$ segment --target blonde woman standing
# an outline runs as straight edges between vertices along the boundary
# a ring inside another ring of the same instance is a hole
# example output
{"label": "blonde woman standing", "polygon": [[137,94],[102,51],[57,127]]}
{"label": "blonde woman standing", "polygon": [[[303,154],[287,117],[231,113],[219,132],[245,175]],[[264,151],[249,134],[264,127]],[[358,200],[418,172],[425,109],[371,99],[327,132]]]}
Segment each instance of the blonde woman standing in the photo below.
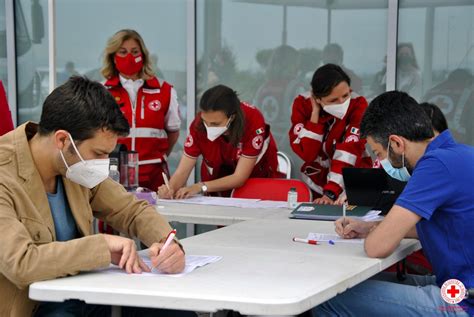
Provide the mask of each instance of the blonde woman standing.
{"label": "blonde woman standing", "polygon": [[108,40],[104,55],[104,64],[101,71],[106,80],[105,85],[114,97],[121,110],[128,120],[131,128],[129,137],[119,139],[119,143],[126,145],[129,150],[133,150],[139,152],[139,185],[156,191],[163,182],[162,172],[169,174],[166,159],[178,138],[181,121],[179,117],[177,95],[173,86],[166,82],[160,80],[154,75],[149,52],[140,34],[133,30],[125,29],[117,32]]}

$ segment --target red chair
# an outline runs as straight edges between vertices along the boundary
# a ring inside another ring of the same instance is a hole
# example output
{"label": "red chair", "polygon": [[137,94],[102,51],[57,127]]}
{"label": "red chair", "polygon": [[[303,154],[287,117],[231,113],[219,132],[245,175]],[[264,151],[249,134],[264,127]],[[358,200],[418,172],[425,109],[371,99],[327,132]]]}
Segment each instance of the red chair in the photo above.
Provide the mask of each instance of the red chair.
{"label": "red chair", "polygon": [[303,181],[295,179],[267,178],[249,178],[242,187],[234,189],[231,194],[231,197],[236,198],[242,198],[257,199],[279,201],[286,201],[288,192],[293,186],[298,194],[298,202],[312,202],[312,194],[310,189]]}

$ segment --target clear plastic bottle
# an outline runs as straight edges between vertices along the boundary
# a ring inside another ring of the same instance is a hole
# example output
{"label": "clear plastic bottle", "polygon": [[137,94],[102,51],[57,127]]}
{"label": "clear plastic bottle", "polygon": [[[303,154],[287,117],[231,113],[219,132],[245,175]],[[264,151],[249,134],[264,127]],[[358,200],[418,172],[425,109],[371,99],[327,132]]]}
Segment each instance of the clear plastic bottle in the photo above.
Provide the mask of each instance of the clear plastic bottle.
{"label": "clear plastic bottle", "polygon": [[109,177],[113,180],[119,183],[120,183],[120,173],[118,170],[118,160],[115,158],[111,158],[110,160],[109,173]]}
{"label": "clear plastic bottle", "polygon": [[298,199],[298,194],[296,190],[296,188],[292,187],[288,193],[287,199],[288,207],[289,208],[293,209],[297,207],[298,203],[297,201]]}

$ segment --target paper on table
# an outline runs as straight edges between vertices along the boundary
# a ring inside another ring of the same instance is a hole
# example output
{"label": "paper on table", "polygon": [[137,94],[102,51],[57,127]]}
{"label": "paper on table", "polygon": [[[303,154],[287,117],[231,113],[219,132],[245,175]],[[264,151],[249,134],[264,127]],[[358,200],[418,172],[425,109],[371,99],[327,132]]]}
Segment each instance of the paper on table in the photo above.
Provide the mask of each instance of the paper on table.
{"label": "paper on table", "polygon": [[309,233],[307,237],[308,240],[314,240],[323,242],[327,242],[332,241],[336,243],[342,242],[347,243],[353,243],[360,244],[364,243],[364,239],[345,239],[336,234],[313,233],[312,233]]}
{"label": "paper on table", "polygon": [[379,221],[383,220],[383,216],[380,216],[381,211],[379,210],[371,210],[365,216],[358,218],[361,220],[366,222],[373,221]]}
{"label": "paper on table", "polygon": [[[168,274],[160,272],[154,268],[151,273],[145,272],[138,275],[153,275],[151,276],[161,275],[175,277],[180,277],[185,275],[191,272],[197,268],[204,266],[208,264],[216,262],[223,258],[220,256],[214,256],[192,255],[186,255],[185,259],[186,263],[183,272],[176,274]],[[127,274],[127,272],[121,269],[115,265],[110,265],[110,267],[99,271],[112,274]],[[138,253],[142,258],[144,262],[148,267],[152,267],[151,260],[148,256],[147,250],[143,250]]]}
{"label": "paper on table", "polygon": [[286,208],[288,203],[281,201],[271,201],[256,199],[232,198],[219,197],[205,196],[195,196],[185,199],[174,199],[176,200],[158,199],[157,201],[172,203],[194,204],[203,205],[211,205],[232,207],[247,208],[257,208],[261,209],[272,208]]}
{"label": "paper on table", "polygon": [[255,202],[259,201],[259,199],[253,199],[231,198],[220,197],[206,196],[193,196],[186,199],[176,199],[172,200],[166,199],[158,199],[158,201],[167,202],[180,203],[195,204],[210,205],[229,206],[233,206],[240,203],[244,203]]}

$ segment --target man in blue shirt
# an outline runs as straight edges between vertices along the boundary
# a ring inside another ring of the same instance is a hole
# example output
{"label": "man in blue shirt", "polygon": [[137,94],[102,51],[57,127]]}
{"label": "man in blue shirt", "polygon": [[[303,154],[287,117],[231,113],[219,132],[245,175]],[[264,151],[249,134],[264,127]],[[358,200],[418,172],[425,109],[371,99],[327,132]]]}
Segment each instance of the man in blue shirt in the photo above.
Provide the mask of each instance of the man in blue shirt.
{"label": "man in blue shirt", "polygon": [[361,133],[380,160],[388,159],[393,168],[403,170],[399,175],[406,175],[405,180],[409,179],[407,186],[383,221],[379,222],[363,222],[347,218],[336,221],[336,232],[346,238],[365,238],[365,251],[369,257],[387,257],[395,250],[403,238],[418,238],[436,276],[409,276],[402,284],[386,273],[356,286],[313,309],[317,316],[342,315],[418,316],[422,315],[469,316],[474,315],[474,300],[461,298],[462,288],[457,281],[446,282],[452,279],[462,282],[467,289],[474,287],[474,147],[456,143],[448,129],[434,138],[430,119],[416,101],[404,92],[391,91],[383,94],[373,100],[367,109],[361,124]]}

